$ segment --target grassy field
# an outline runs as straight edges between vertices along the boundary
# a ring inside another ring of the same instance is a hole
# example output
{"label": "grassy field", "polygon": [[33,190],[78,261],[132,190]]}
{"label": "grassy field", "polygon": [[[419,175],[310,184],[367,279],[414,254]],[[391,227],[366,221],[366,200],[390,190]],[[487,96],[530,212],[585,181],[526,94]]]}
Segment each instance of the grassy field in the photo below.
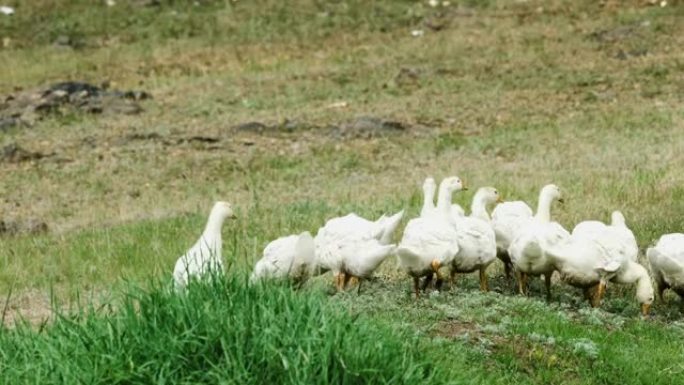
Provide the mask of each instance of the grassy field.
{"label": "grassy field", "polygon": [[[612,209],[622,210],[643,249],[664,233],[684,230],[684,50],[684,3],[669,1],[666,6],[648,6],[646,1],[455,1],[436,7],[417,1],[278,2],[162,1],[154,7],[121,0],[113,6],[82,0],[17,2],[15,16],[0,16],[0,95],[64,80],[108,81],[113,88],[147,90],[153,96],[140,115],[89,115],[68,110],[53,114],[29,126],[0,131],[0,147],[14,144],[48,156],[20,163],[0,157],[0,220],[44,221],[50,230],[43,234],[0,235],[0,295],[6,299],[2,319],[11,326],[24,316],[32,325],[0,330],[0,377],[9,383],[81,382],[210,383],[316,382],[497,383],[681,383],[684,369],[677,359],[683,352],[684,323],[674,294],[655,306],[651,319],[640,319],[632,288],[611,287],[601,311],[589,309],[575,290],[555,284],[553,304],[542,303],[540,295],[519,299],[495,267],[492,293],[479,294],[474,277],[462,278],[457,289],[414,301],[408,280],[389,259],[359,296],[353,292],[331,295],[331,278],[320,277],[295,294],[288,287],[245,288],[243,279],[268,241],[285,234],[317,229],[328,218],[353,211],[370,218],[406,208],[408,219],[417,214],[422,200],[420,185],[426,176],[460,175],[470,187],[493,185],[508,199],[522,199],[534,205],[540,186],[553,181],[562,188],[567,202],[552,213],[567,228],[584,219],[607,219]],[[215,299],[203,289],[193,298],[178,298],[164,291],[175,260],[198,237],[213,200],[231,200],[240,218],[224,226],[225,256],[232,272]],[[355,125],[360,116],[394,121],[403,130],[365,131]],[[58,317],[37,331],[40,320],[50,314],[51,298],[67,309],[84,309],[79,318]],[[266,329],[251,350],[241,344],[245,324]],[[455,195],[455,201],[468,207],[473,190]],[[267,128],[248,131],[237,126],[258,121]],[[300,328],[292,335],[278,335],[290,322]],[[87,311],[110,303],[115,310]],[[329,320],[329,327],[315,328],[317,320]],[[413,371],[393,373],[406,363]],[[64,362],[72,350],[81,358]],[[257,311],[272,321],[255,321]],[[293,350],[305,338],[302,354]],[[159,327],[171,318],[179,322]]]}

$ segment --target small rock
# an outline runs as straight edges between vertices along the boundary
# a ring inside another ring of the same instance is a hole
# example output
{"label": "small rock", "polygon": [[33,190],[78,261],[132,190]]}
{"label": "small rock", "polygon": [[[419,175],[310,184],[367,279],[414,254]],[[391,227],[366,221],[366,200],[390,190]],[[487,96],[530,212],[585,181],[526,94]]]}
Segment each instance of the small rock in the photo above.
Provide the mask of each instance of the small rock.
{"label": "small rock", "polygon": [[254,122],[249,122],[240,124],[233,127],[234,130],[247,132],[262,133],[268,129],[268,126],[260,122],[252,121]]}
{"label": "small rock", "polygon": [[123,94],[124,99],[125,98],[135,100],[137,101],[150,99],[152,98],[151,94],[148,93],[144,91],[128,91]]}
{"label": "small rock", "polygon": [[72,81],[68,81],[54,84],[48,88],[49,92],[62,92],[68,95],[86,92],[86,94],[94,95],[98,95],[101,93],[102,89],[89,83]]}
{"label": "small rock", "polygon": [[604,43],[610,43],[626,39],[630,37],[636,33],[636,27],[633,25],[629,25],[625,26],[622,26],[610,29],[605,29],[593,32],[589,36],[595,40]]}
{"label": "small rock", "polygon": [[12,128],[17,126],[19,124],[19,120],[17,118],[11,117],[0,117],[0,132],[7,131]]}
{"label": "small rock", "polygon": [[193,136],[184,140],[185,141],[189,142],[206,143],[217,143],[221,140],[220,139],[216,137],[200,136]]}
{"label": "small rock", "polygon": [[59,35],[55,40],[53,43],[55,46],[62,47],[70,47],[72,44],[72,40],[69,36],[65,35]]}
{"label": "small rock", "polygon": [[381,119],[376,117],[368,116],[362,116],[340,126],[342,135],[357,137],[369,137],[385,136],[389,134],[394,134],[404,132],[409,127],[405,124],[400,122]]}

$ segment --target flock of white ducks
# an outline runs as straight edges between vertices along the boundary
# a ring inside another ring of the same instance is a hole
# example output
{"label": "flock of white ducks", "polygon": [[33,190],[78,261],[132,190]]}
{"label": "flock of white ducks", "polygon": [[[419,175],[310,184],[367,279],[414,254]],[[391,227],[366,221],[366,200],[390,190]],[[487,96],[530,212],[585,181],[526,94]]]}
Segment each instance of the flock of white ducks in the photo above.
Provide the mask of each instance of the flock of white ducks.
{"label": "flock of white ducks", "polygon": [[[398,244],[392,243],[393,234],[403,218],[403,211],[371,221],[353,213],[328,220],[314,237],[308,232],[278,238],[267,245],[250,278],[252,283],[267,279],[289,279],[301,283],[313,276],[332,271],[337,290],[344,290],[352,280],[358,281],[358,288],[390,255],[396,255],[399,266],[412,278],[416,298],[433,282],[438,290],[443,282],[442,269],[449,269],[451,286],[455,284],[456,274],[478,272],[481,291],[488,291],[487,268],[498,259],[502,261],[507,278],[515,271],[519,294],[527,294],[529,276],[543,276],[547,295],[549,299],[552,273],[558,272],[563,283],[583,289],[585,297],[592,306],[598,306],[609,283],[636,285],[636,298],[646,316],[654,299],[654,289],[648,272],[638,261],[638,248],[636,239],[619,211],[613,212],[610,225],[595,220],[578,223],[571,233],[552,220],[551,209],[555,202],[564,202],[560,189],[552,184],[544,186],[540,192],[536,214],[525,201],[503,202],[498,191],[492,187],[481,187],[473,197],[470,215],[452,201],[453,193],[466,189],[459,177],[443,178],[438,188],[434,178],[427,178],[423,185],[424,201],[419,217],[409,220]],[[201,277],[212,271],[223,272],[221,228],[225,219],[235,217],[231,205],[225,202],[217,202],[211,211],[205,230],[194,246],[177,261],[173,275],[176,287],[183,290],[191,277]],[[684,298],[684,233],[666,234],[646,252],[660,297],[665,289],[670,288]],[[489,207],[496,205],[490,217]]]}

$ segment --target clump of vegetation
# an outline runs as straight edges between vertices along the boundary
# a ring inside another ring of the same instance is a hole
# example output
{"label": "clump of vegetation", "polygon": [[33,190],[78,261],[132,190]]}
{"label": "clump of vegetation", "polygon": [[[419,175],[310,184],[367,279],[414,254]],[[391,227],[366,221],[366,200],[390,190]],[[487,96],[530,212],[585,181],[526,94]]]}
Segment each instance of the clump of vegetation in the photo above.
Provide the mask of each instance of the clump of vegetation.
{"label": "clump of vegetation", "polygon": [[209,283],[191,285],[186,293],[179,294],[160,285],[148,291],[137,289],[129,290],[115,311],[87,309],[74,316],[61,316],[39,333],[26,324],[13,329],[0,329],[0,377],[6,383],[205,383],[278,384],[329,383],[430,383],[439,372],[421,355],[410,347],[417,339],[334,308],[320,292],[294,292],[289,286],[280,284],[248,286],[242,277],[230,277]]}

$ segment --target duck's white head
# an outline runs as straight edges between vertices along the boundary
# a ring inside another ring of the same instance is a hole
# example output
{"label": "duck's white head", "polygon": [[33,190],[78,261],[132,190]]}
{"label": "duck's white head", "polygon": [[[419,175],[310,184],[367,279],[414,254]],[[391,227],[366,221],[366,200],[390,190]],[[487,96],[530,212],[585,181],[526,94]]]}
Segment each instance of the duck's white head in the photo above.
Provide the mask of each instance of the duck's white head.
{"label": "duck's white head", "polygon": [[548,198],[551,201],[557,201],[561,203],[565,202],[564,201],[561,192],[560,188],[557,185],[553,184],[548,184],[542,188],[541,195]]}
{"label": "duck's white head", "polygon": [[440,185],[440,188],[443,188],[451,192],[456,191],[463,190],[467,190],[467,188],[458,176],[453,176],[452,177],[448,177],[443,179]]}
{"label": "duck's white head", "polygon": [[476,193],[476,197],[481,200],[487,205],[495,203],[499,203],[503,202],[502,198],[497,189],[493,187],[480,187]]}
{"label": "duck's white head", "polygon": [[216,217],[221,219],[232,218],[236,218],[231,204],[227,202],[223,201],[217,201],[214,205],[211,211],[211,216]]}
{"label": "duck's white head", "polygon": [[426,178],[423,184],[423,191],[427,193],[432,192],[434,192],[436,188],[436,183],[434,178],[430,177],[429,177],[427,178]]}
{"label": "duck's white head", "polygon": [[648,315],[651,306],[654,300],[654,288],[649,279],[643,283],[637,284],[636,298],[641,306],[641,311],[644,316]]}
{"label": "duck's white head", "polygon": [[619,211],[617,210],[612,212],[611,217],[611,224],[614,226],[625,226],[625,218],[623,214]]}

